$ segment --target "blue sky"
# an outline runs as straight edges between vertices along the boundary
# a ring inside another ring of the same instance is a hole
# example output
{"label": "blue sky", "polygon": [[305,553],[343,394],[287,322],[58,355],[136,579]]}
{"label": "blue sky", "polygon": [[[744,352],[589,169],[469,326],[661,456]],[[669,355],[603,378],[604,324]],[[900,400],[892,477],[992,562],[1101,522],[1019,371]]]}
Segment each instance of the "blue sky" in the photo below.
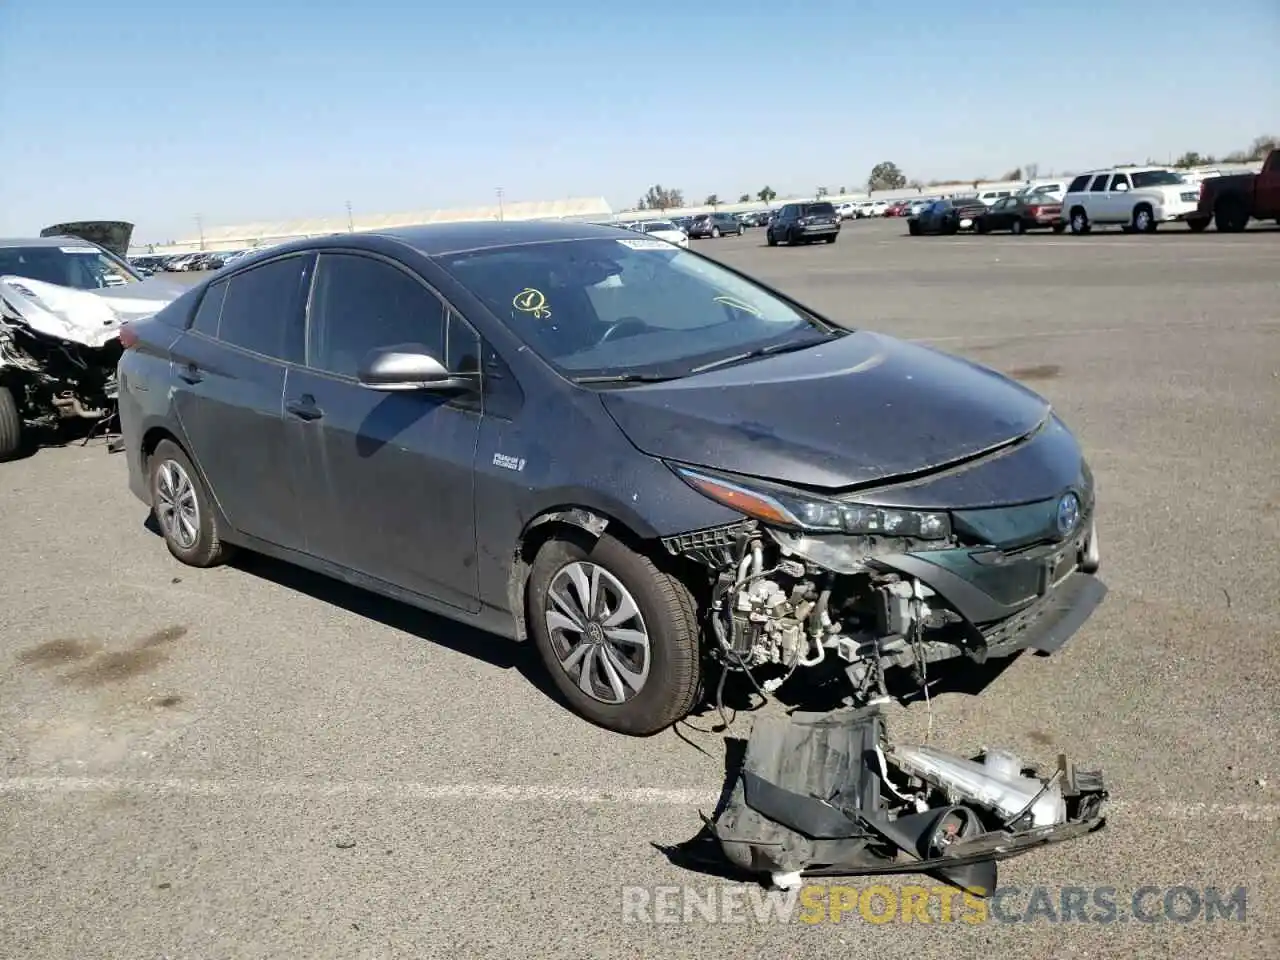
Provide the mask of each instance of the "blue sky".
{"label": "blue sky", "polygon": [[498,186],[509,201],[604,195],[616,207],[631,205],[653,182],[682,189],[687,199],[737,196],[769,184],[781,194],[863,183],[876,161],[894,160],[910,178],[994,176],[1031,161],[1045,171],[1242,148],[1260,134],[1280,132],[1280,0],[1238,0],[1220,7],[1197,0],[917,0],[649,0],[625,2],[474,0],[454,4],[277,0],[162,1],[3,0],[0,11],[0,235],[28,234],[60,219],[123,218],[135,221],[139,241],[193,236],[197,213],[209,224],[345,214],[345,203],[368,213],[493,203]]}

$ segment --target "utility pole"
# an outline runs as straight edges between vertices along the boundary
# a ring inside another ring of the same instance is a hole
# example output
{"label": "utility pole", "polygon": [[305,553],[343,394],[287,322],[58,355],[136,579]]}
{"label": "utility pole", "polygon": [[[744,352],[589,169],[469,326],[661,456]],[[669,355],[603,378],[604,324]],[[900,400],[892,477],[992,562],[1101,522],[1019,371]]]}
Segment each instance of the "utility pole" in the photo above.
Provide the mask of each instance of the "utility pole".
{"label": "utility pole", "polygon": [[352,208],[351,202],[348,200],[346,203],[346,207],[349,232],[354,232]]}
{"label": "utility pole", "polygon": [[504,212],[503,201],[504,191],[502,187],[497,187],[496,192],[498,201],[499,215],[499,221],[504,221]]}
{"label": "utility pole", "polygon": [[194,218],[198,229],[200,250],[205,250],[205,240],[204,236],[202,215],[198,214]]}

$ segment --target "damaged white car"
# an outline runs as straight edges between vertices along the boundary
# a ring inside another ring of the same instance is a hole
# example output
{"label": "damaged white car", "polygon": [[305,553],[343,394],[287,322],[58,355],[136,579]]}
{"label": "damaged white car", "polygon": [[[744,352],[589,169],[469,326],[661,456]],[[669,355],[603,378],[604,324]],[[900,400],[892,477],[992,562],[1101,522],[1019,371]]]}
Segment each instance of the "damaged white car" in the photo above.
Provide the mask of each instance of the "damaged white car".
{"label": "damaged white car", "polygon": [[[117,251],[99,243],[127,247],[131,224],[105,222],[60,225],[47,230],[41,238],[0,239],[0,459],[11,457],[23,448],[29,428],[54,427],[68,418],[107,422],[115,415],[116,367],[121,351],[118,335],[121,324],[151,315],[175,299],[186,288],[165,279],[143,279]],[[65,235],[47,235],[53,231],[67,231]]]}

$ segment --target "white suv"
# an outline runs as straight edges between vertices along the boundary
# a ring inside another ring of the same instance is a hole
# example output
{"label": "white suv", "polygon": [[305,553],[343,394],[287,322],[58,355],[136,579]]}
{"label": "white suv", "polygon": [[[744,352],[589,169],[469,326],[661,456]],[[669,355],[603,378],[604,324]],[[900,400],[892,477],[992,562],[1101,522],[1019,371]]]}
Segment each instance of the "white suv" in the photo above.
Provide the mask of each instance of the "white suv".
{"label": "white suv", "polygon": [[1160,223],[1184,220],[1197,210],[1200,189],[1176,171],[1166,168],[1117,168],[1079,175],[1071,182],[1063,199],[1063,214],[1073,234],[1087,234],[1094,224],[1117,224],[1141,232],[1154,232]]}

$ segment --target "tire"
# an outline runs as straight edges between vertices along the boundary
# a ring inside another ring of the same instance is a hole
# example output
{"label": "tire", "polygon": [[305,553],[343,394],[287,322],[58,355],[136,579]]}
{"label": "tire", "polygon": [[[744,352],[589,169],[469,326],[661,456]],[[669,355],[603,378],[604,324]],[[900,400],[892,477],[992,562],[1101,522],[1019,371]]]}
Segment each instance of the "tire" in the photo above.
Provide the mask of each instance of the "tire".
{"label": "tire", "polygon": [[1190,230],[1197,233],[1202,232],[1207,228],[1210,222],[1210,218],[1187,219],[1187,225]]}
{"label": "tire", "polygon": [[1134,233],[1155,233],[1158,227],[1151,207],[1147,204],[1139,204],[1134,209],[1131,223]]}
{"label": "tire", "polygon": [[975,221],[974,228],[974,232],[978,234],[985,235],[989,233],[990,229],[989,225],[985,218],[979,218]]}
{"label": "tire", "polygon": [[829,244],[833,244],[837,242],[838,234],[833,234],[825,239],[825,242]]}
{"label": "tire", "polygon": [[736,236],[741,237],[744,233],[744,229],[740,224],[737,231]]}
{"label": "tire", "polygon": [[766,232],[766,241],[768,246],[773,247],[777,246],[777,239],[772,230],[768,229]]}
{"label": "tire", "polygon": [[915,222],[909,222],[908,226],[909,236],[920,236],[921,233],[919,224]]}
{"label": "tire", "polygon": [[22,450],[24,426],[23,419],[13,392],[9,387],[0,384],[0,462],[12,458]]}
{"label": "tire", "polygon": [[715,239],[720,237],[721,233],[718,227],[713,227],[710,234],[711,238]]}
{"label": "tire", "polygon": [[1083,208],[1075,208],[1070,215],[1070,228],[1073,235],[1083,235],[1089,233],[1091,228],[1087,214]]}
{"label": "tire", "polygon": [[[231,546],[223,542],[211,500],[199,475],[182,449],[172,441],[163,440],[148,459],[148,475],[153,513],[170,553],[179,561],[190,566],[202,568],[214,567],[226,561],[232,553]],[[188,523],[179,523],[178,514],[187,517]],[[167,504],[173,504],[175,509],[168,509]],[[190,510],[194,504],[194,518]]]}
{"label": "tire", "polygon": [[1057,222],[1052,225],[1052,230],[1054,234],[1062,234],[1066,229],[1066,224],[1062,222]]}
{"label": "tire", "polygon": [[[587,534],[570,531],[546,541],[535,558],[528,583],[529,624],[537,649],[558,690],[580,716],[602,727],[627,735],[646,736],[664,729],[686,716],[696,703],[701,680],[700,633],[695,600],[682,582],[657,568],[651,560],[607,534],[592,542]],[[610,643],[601,627],[609,618],[597,615],[592,624],[595,643],[585,644],[564,610],[573,610],[580,624],[586,605],[576,601],[575,569],[588,581],[594,570],[606,599],[605,608],[617,612],[622,605],[619,586],[629,594],[639,614],[614,623],[646,636],[649,650],[643,659],[621,658],[616,650],[638,650],[630,644]],[[616,668],[620,664],[643,676],[638,689],[631,689]],[[610,683],[602,665],[610,650],[617,683]],[[570,672],[590,656],[586,683],[594,692],[584,692],[581,670]],[[568,667],[562,666],[562,657],[571,659],[585,646],[588,651]],[[559,606],[551,598],[552,587],[568,606]]]}
{"label": "tire", "polygon": [[1249,217],[1248,211],[1244,204],[1237,199],[1229,198],[1219,202],[1215,211],[1215,228],[1220,232],[1241,232],[1246,229]]}
{"label": "tire", "polygon": [[1025,225],[1021,219],[1016,219],[1011,223],[1010,232],[1015,235],[1022,235],[1025,231]]}

